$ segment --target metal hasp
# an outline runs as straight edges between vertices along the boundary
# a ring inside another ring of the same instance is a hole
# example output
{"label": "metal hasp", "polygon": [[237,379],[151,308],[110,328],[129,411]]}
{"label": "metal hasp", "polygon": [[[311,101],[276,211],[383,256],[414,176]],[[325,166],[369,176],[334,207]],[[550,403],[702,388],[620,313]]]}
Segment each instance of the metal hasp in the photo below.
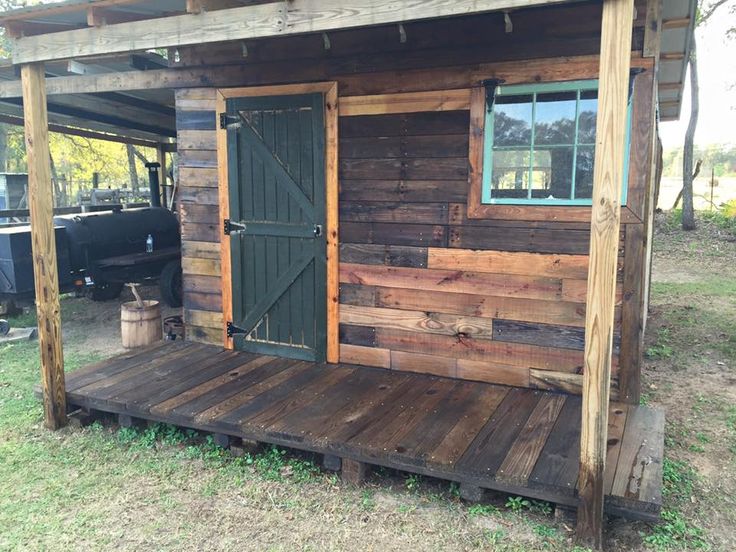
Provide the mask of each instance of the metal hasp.
{"label": "metal hasp", "polygon": [[145,166],[148,170],[150,195],[150,205],[153,207],[161,207],[160,187],[159,178],[159,170],[161,166],[158,162],[150,162],[145,164]]}

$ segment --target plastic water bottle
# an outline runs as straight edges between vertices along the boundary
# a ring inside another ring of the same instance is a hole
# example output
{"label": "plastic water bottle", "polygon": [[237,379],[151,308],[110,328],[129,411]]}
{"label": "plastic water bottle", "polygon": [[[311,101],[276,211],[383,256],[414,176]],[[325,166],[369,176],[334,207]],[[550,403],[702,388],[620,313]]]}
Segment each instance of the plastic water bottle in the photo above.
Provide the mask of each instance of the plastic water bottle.
{"label": "plastic water bottle", "polygon": [[148,234],[146,241],[146,252],[148,253],[152,253],[153,251],[153,238],[151,234]]}

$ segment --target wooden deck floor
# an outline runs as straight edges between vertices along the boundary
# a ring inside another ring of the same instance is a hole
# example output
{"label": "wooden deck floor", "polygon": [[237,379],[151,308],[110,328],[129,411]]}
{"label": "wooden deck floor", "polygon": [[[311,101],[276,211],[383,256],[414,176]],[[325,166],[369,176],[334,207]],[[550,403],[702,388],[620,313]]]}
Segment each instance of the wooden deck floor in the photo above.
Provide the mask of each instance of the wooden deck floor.
{"label": "wooden deck floor", "polygon": [[[71,405],[169,423],[362,461],[572,506],[576,505],[581,400],[573,396],[348,365],[328,365],[228,351],[217,347],[178,342],[159,345],[106,360],[67,375],[68,401]],[[662,463],[664,418],[661,411],[646,407],[611,404],[606,480],[606,511],[632,518],[654,519],[661,508]]]}

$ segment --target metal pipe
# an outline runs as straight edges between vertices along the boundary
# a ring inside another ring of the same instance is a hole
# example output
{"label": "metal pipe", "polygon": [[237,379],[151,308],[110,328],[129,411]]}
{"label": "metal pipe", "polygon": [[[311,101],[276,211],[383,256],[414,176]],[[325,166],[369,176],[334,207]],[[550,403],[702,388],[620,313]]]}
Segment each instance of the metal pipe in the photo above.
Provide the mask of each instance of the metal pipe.
{"label": "metal pipe", "polygon": [[148,169],[150,197],[150,205],[153,207],[161,207],[161,203],[159,179],[160,165],[158,162],[150,162],[145,164],[146,168]]}

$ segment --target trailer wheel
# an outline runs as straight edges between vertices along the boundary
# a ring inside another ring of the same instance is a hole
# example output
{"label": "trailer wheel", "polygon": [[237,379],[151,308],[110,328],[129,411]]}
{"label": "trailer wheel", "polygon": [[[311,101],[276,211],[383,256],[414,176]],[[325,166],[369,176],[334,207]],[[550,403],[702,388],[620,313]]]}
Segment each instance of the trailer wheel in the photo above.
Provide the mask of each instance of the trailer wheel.
{"label": "trailer wheel", "polygon": [[89,294],[92,301],[99,302],[112,300],[118,298],[122,292],[123,284],[121,283],[98,282],[94,284]]}
{"label": "trailer wheel", "polygon": [[0,320],[0,336],[7,336],[10,330],[10,324],[7,320],[1,319]]}
{"label": "trailer wheel", "polygon": [[164,266],[161,273],[159,283],[161,297],[168,306],[174,308],[182,307],[182,299],[183,295],[182,288],[182,270],[180,261],[171,261]]}

